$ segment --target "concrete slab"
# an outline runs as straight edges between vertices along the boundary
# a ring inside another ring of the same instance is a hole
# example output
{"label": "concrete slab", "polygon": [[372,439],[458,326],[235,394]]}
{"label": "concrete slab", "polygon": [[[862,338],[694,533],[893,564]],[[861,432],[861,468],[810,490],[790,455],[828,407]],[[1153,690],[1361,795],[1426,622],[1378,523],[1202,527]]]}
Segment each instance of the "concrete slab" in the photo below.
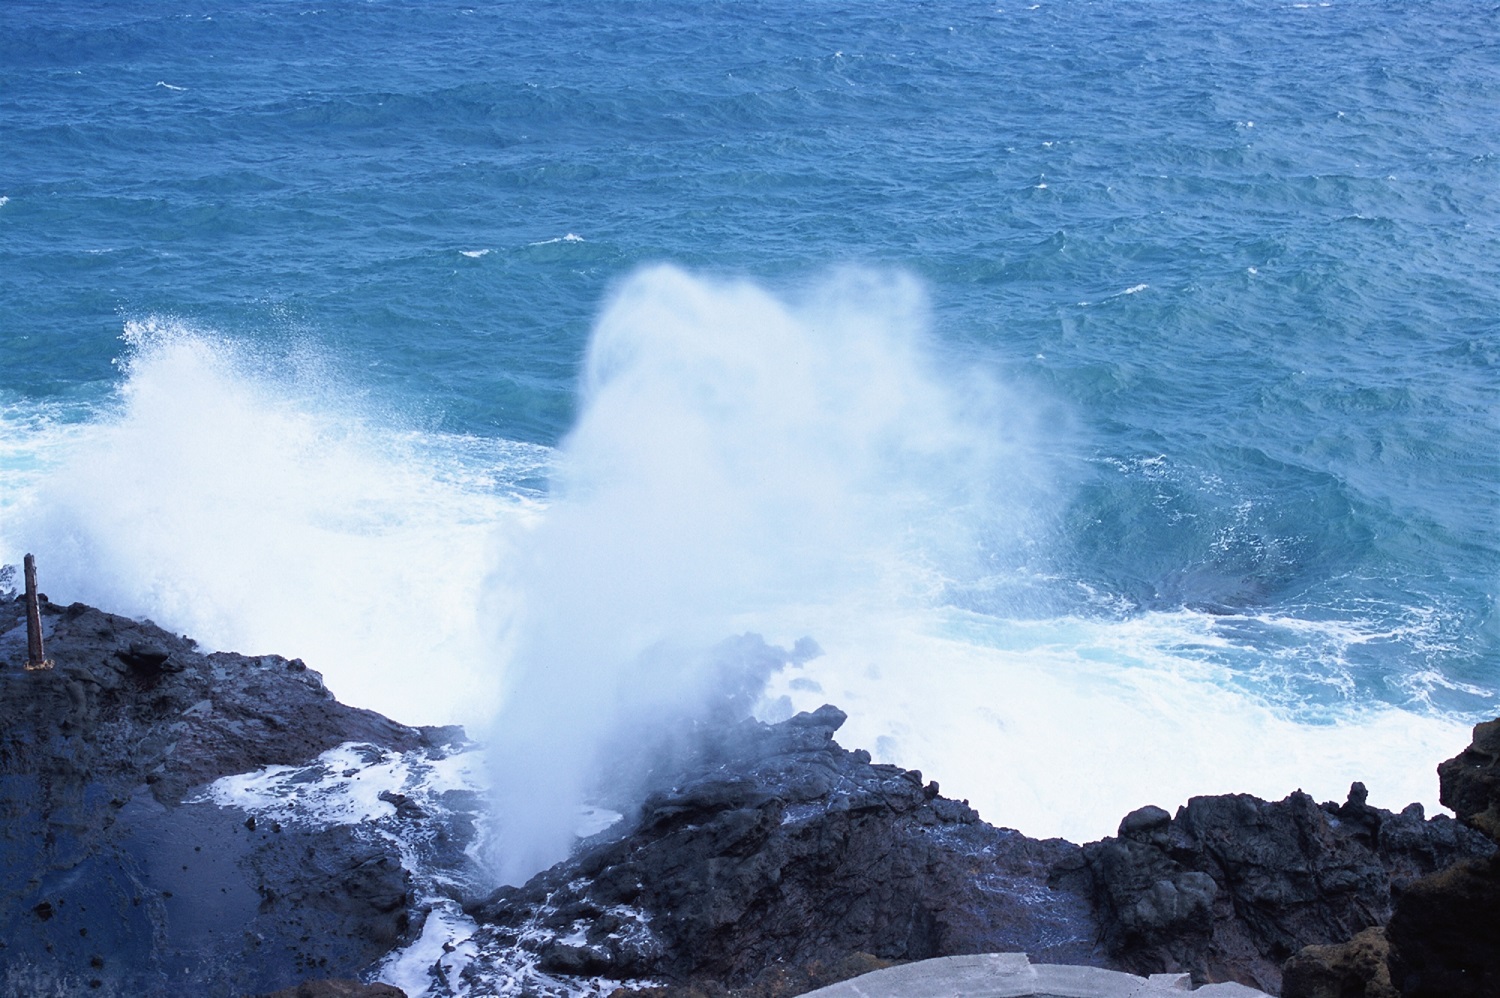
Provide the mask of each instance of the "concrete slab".
{"label": "concrete slab", "polygon": [[1213,984],[1193,990],[1187,974],[1157,974],[1148,978],[1092,967],[1032,964],[1024,952],[944,957],[880,970],[809,993],[805,998],[1180,998],[1189,992],[1197,998],[1271,998],[1263,992],[1237,984]]}

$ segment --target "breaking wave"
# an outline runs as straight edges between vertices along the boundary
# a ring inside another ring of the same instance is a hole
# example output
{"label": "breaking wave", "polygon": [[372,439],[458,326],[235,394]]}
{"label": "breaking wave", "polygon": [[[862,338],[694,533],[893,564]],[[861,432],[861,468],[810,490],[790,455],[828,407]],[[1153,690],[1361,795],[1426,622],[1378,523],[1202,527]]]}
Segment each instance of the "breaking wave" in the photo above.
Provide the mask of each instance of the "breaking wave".
{"label": "breaking wave", "polygon": [[664,729],[710,714],[734,697],[769,719],[832,701],[850,713],[840,741],[932,776],[995,823],[1081,841],[1111,833],[1122,814],[1147,802],[1173,807],[1192,793],[1243,791],[1276,798],[1298,788],[1333,799],[1359,778],[1379,805],[1436,804],[1432,766],[1464,741],[1463,721],[1333,694],[1306,711],[1245,681],[1256,665],[1285,670],[1285,651],[1337,690],[1349,650],[1381,639],[1379,629],[1242,606],[1121,608],[1068,574],[1060,507],[1072,489],[1063,463],[1066,415],[1035,393],[947,356],[932,337],[921,287],[901,274],[844,271],[791,295],[656,266],[624,281],[602,311],[584,361],[578,421],[556,448],[435,432],[349,383],[337,359],[305,348],[263,349],[171,319],[130,322],[119,384],[104,401],[73,409],[6,404],[0,458],[0,559],[36,552],[48,593],[154,619],[214,647],[303,657],[343,700],[413,723],[466,722],[488,733],[501,827],[499,875],[515,881],[563,854],[602,768]]}

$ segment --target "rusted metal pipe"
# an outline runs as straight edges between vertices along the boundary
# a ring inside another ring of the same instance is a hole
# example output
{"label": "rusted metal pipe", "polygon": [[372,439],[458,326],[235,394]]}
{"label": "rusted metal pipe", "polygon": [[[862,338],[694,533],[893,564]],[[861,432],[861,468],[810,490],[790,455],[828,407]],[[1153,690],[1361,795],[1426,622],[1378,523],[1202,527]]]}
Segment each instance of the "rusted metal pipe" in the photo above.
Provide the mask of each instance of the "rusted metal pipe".
{"label": "rusted metal pipe", "polygon": [[23,559],[24,572],[28,649],[28,659],[24,668],[31,671],[52,668],[53,663],[45,659],[43,647],[34,555],[27,553]]}

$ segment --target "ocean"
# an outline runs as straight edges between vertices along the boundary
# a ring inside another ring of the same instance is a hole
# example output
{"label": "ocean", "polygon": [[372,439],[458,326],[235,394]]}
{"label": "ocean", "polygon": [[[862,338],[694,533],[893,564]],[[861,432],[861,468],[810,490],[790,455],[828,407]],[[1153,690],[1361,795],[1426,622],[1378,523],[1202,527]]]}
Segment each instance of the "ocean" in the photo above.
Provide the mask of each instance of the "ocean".
{"label": "ocean", "polygon": [[576,807],[611,747],[695,717],[742,680],[719,641],[758,633],[784,664],[756,692],[762,718],[833,702],[850,714],[839,740],[929,775],[992,821],[1036,835],[1099,838],[1132,808],[1230,791],[1340,799],[1357,778],[1380,806],[1438,805],[1434,765],[1467,744],[1466,727],[1500,710],[1500,7],[1461,2],[989,3],[686,2],[564,3],[260,0],[90,4],[11,0],[0,45],[0,563],[34,551],[48,596],[150,618],[215,648],[303,657],[343,700],[413,723],[465,722],[494,741],[504,770]]}

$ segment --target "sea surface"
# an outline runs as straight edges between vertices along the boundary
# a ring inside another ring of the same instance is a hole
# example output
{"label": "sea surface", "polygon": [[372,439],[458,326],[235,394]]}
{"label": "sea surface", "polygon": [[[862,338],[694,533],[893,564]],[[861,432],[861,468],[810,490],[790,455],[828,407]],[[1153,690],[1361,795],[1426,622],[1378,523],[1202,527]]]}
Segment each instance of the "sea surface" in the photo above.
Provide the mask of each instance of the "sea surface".
{"label": "sea surface", "polygon": [[0,38],[0,563],[34,551],[48,596],[149,617],[214,647],[303,657],[343,699],[417,724],[467,720],[567,804],[618,740],[699,710],[734,680],[714,642],[747,631],[787,650],[758,707],[766,718],[832,701],[851,714],[840,741],[926,773],[996,823],[1083,840],[1110,833],[1126,810],[1227,790],[1339,798],[1359,778],[1379,805],[1437,804],[1433,769],[1500,700],[1500,7],[1460,2],[1163,3],[511,2],[6,2]]}

